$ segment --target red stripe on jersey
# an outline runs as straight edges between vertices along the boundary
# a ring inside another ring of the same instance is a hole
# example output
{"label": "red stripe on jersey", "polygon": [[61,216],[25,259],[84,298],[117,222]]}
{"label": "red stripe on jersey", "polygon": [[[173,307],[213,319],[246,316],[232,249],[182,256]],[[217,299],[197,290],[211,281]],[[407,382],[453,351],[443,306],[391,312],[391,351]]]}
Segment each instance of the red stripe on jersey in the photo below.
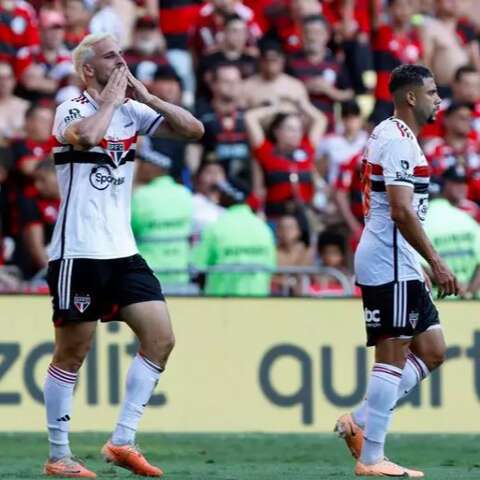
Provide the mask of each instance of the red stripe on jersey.
{"label": "red stripe on jersey", "polygon": [[371,167],[371,173],[375,175],[383,175],[383,168],[381,165],[370,163],[372,162],[368,162]]}
{"label": "red stripe on jersey", "polygon": [[414,176],[419,177],[429,177],[430,175],[430,166],[426,165],[424,166],[418,166],[414,168]]}

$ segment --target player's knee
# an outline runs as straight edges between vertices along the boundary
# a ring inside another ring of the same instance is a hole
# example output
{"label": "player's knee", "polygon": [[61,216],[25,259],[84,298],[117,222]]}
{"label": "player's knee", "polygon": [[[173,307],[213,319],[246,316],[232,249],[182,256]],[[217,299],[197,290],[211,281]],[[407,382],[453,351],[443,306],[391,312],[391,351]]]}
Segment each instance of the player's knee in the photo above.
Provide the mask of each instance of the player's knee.
{"label": "player's knee", "polygon": [[153,339],[149,339],[147,343],[142,345],[142,350],[148,358],[153,359],[151,360],[163,367],[175,345],[175,338],[173,333],[167,335],[163,335]]}
{"label": "player's knee", "polygon": [[427,365],[430,371],[434,370],[442,365],[446,359],[446,349],[444,348],[440,348],[430,351],[426,360]]}
{"label": "player's knee", "polygon": [[90,342],[83,344],[78,344],[69,348],[65,348],[57,349],[54,354],[53,359],[53,363],[60,368],[67,371],[75,373],[79,371],[90,349]]}

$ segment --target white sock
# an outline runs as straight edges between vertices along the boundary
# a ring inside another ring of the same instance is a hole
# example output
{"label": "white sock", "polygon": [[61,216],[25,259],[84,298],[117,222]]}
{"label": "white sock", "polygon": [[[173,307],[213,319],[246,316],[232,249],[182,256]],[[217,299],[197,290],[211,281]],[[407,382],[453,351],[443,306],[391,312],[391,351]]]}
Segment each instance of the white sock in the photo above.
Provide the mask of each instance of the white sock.
{"label": "white sock", "polygon": [[391,419],[393,409],[397,401],[399,385],[402,377],[402,370],[392,365],[380,363],[375,363],[371,373],[367,394],[367,407],[366,424],[364,434],[365,439],[360,458],[361,462],[368,465],[376,463],[384,458],[384,446],[386,435]]}
{"label": "white sock", "polygon": [[72,407],[73,393],[78,374],[65,371],[50,363],[48,370],[44,386],[44,398],[47,415],[47,422],[50,451],[50,458],[54,460],[71,455],[68,438]]}
{"label": "white sock", "polygon": [[[402,375],[401,381],[399,386],[397,402],[404,397],[421,381],[427,377],[430,372],[427,366],[421,359],[410,352],[408,355],[407,360]],[[356,410],[352,412],[352,416],[356,424],[363,429],[365,427],[367,410],[367,402],[365,398]]]}
{"label": "white sock", "polygon": [[127,374],[126,389],[126,394],[115,430],[112,436],[112,443],[119,445],[134,443],[139,421],[143,414],[144,409],[150,398],[158,382],[161,373],[163,369],[139,353],[134,358]]}

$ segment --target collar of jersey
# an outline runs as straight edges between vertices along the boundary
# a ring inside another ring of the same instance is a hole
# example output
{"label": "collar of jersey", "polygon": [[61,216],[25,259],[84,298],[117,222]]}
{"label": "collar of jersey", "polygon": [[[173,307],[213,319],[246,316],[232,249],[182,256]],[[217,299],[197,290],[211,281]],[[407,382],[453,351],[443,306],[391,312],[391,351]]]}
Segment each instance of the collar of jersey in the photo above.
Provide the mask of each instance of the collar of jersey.
{"label": "collar of jersey", "polygon": [[414,138],[416,138],[416,136],[411,129],[404,121],[399,118],[395,116],[391,117],[391,118],[399,122],[405,126],[405,127],[412,136]]}
{"label": "collar of jersey", "polygon": [[96,110],[98,109],[98,105],[87,91],[88,90],[84,90],[83,94],[93,106]]}

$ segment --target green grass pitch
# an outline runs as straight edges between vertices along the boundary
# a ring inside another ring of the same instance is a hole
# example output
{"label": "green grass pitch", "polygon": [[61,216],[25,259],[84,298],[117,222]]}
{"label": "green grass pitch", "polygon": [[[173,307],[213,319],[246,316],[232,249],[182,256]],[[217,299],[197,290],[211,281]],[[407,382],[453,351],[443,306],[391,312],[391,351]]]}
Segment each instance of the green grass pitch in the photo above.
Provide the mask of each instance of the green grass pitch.
{"label": "green grass pitch", "polygon": [[[149,460],[165,469],[165,480],[292,480],[353,479],[353,459],[349,456],[343,443],[332,435],[322,434],[277,434],[141,434],[138,438],[139,443]],[[472,480],[480,478],[479,435],[392,435],[388,439],[387,454],[397,462],[424,470],[429,480]],[[1,455],[0,468],[0,478],[9,480],[20,479],[26,480],[44,478],[40,473],[47,454],[46,434],[0,434]],[[127,471],[106,464],[102,461],[99,450],[108,435],[97,433],[72,434],[72,446],[74,453],[85,460],[88,467],[96,471],[99,479],[136,478]]]}

